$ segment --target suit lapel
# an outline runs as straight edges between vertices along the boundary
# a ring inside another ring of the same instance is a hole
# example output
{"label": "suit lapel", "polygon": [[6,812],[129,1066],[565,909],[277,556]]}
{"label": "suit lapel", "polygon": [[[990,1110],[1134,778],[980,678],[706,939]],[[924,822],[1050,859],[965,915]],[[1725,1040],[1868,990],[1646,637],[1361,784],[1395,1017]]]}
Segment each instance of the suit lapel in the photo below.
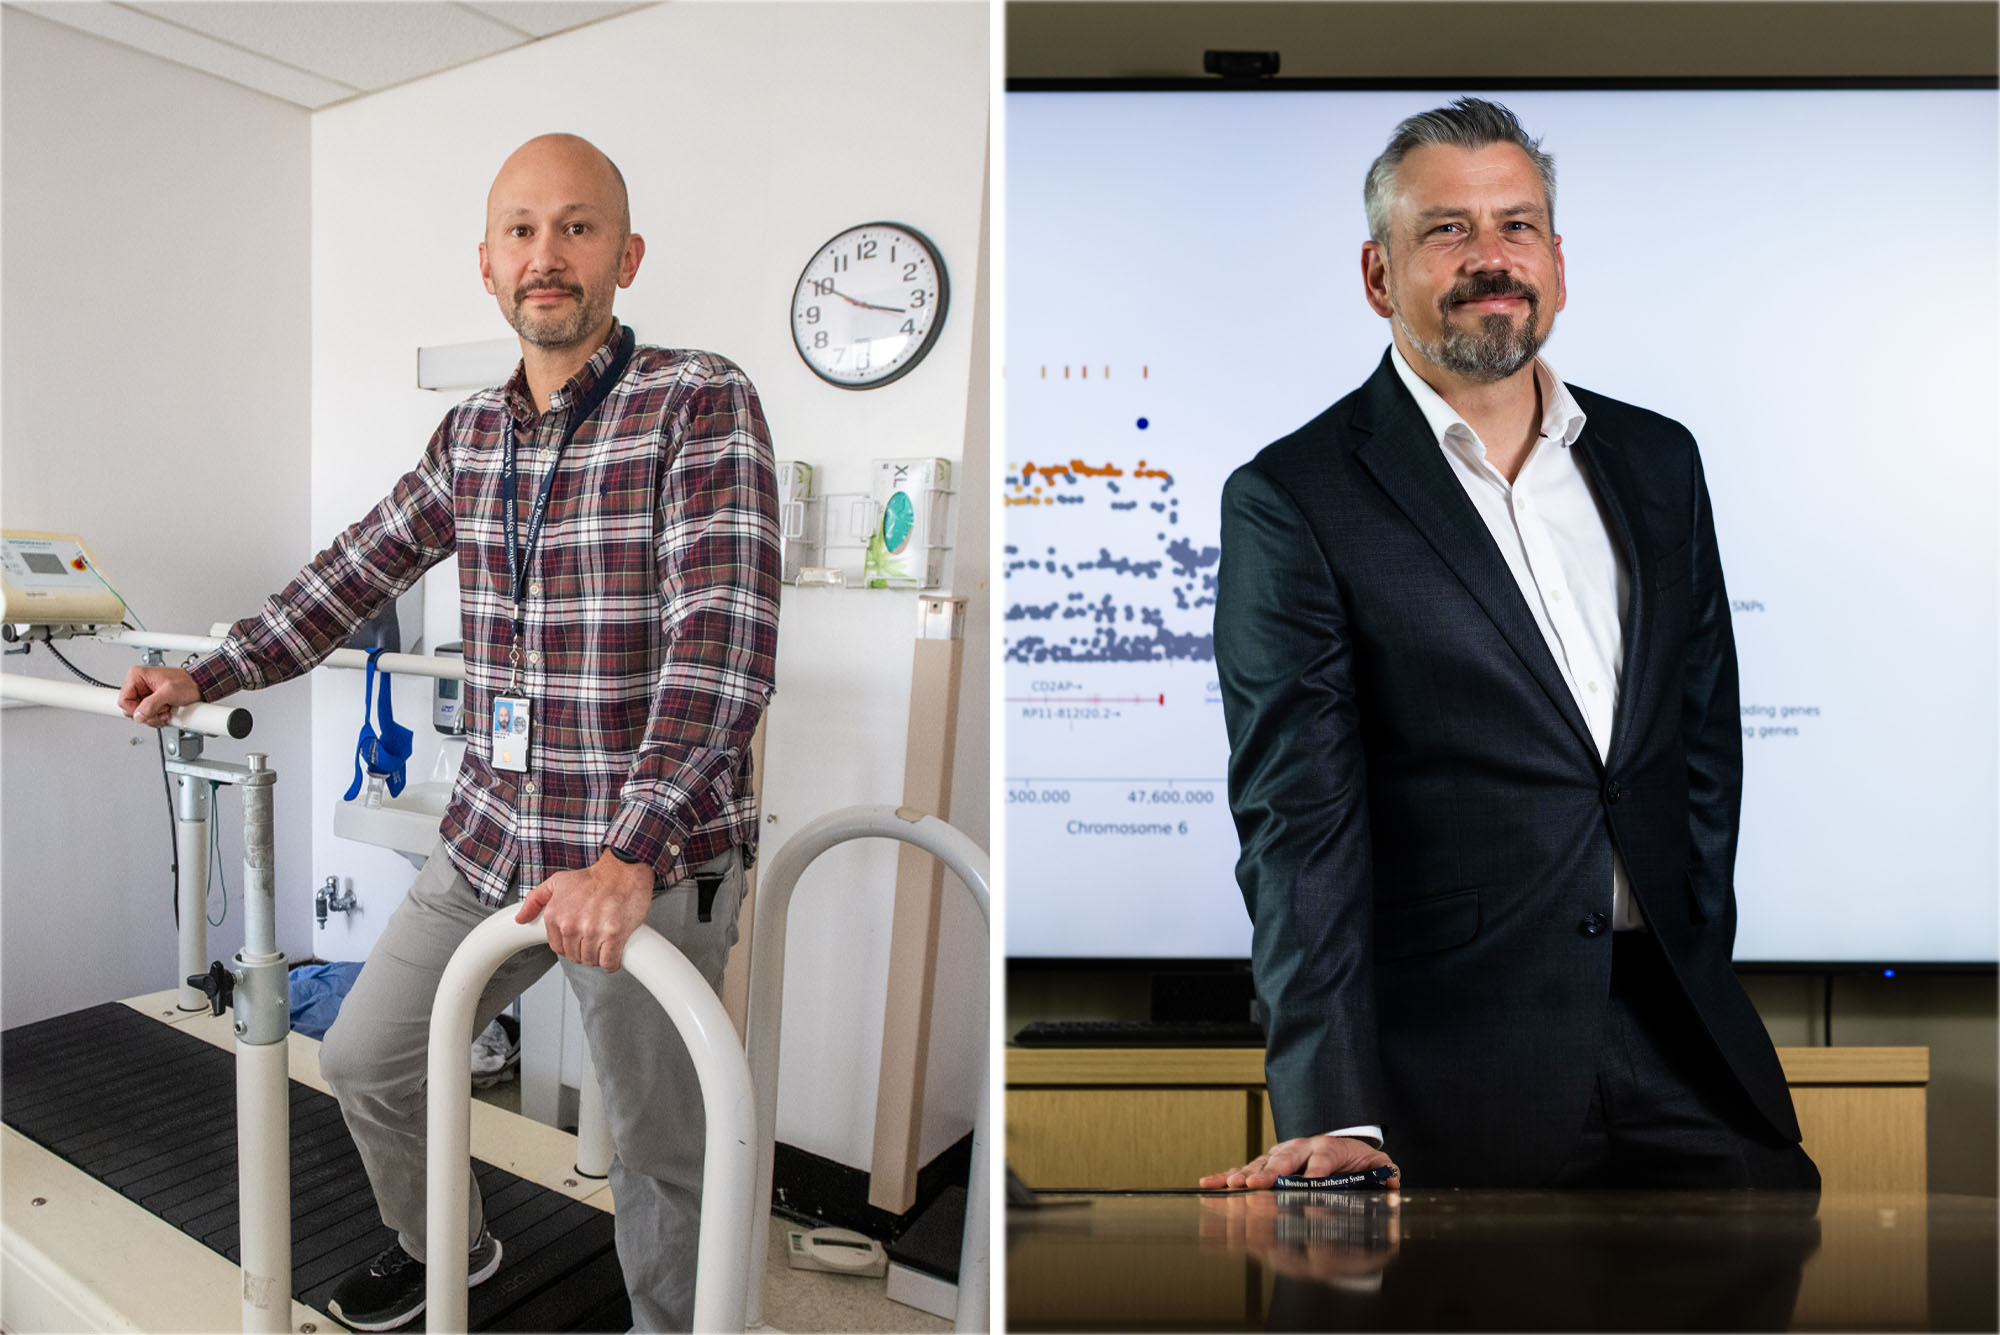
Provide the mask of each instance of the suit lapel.
{"label": "suit lapel", "polygon": [[1644,697],[1644,676],[1650,658],[1652,610],[1650,605],[1655,579],[1654,554],[1637,519],[1638,490],[1627,463],[1616,447],[1588,425],[1573,446],[1578,462],[1591,481],[1611,527],[1611,537],[1621,550],[1628,575],[1628,600],[1623,619],[1623,662],[1608,756],[1615,760],[1633,727],[1633,719]]}
{"label": "suit lapel", "polygon": [[1507,564],[1485,524],[1441,453],[1429,426],[1386,357],[1367,383],[1352,422],[1360,439],[1355,455],[1471,594],[1595,762],[1597,747]]}

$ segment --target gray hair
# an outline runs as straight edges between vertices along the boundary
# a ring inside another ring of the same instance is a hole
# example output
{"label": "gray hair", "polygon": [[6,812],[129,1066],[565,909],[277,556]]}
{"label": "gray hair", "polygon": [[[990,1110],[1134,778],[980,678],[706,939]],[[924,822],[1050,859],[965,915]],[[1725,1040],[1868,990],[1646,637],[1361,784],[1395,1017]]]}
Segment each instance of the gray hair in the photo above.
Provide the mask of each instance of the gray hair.
{"label": "gray hair", "polygon": [[1403,159],[1417,148],[1433,145],[1448,145],[1471,151],[1494,144],[1512,144],[1523,150],[1539,173],[1552,228],[1557,186],[1553,156],[1540,150],[1540,140],[1529,137],[1513,113],[1499,104],[1472,97],[1460,97],[1448,106],[1413,115],[1398,124],[1387,146],[1371,165],[1364,181],[1364,201],[1370,238],[1379,245],[1388,246],[1388,217],[1396,191],[1396,176]]}

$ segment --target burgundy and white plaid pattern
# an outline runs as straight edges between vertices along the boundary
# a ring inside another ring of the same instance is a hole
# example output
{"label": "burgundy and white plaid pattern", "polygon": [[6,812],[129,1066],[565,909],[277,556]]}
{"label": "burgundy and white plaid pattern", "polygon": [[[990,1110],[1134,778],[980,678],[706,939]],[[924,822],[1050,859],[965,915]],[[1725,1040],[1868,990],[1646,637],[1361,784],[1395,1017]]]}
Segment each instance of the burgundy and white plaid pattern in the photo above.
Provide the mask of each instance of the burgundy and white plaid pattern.
{"label": "burgundy and white plaid pattern", "polygon": [[538,417],[521,370],[504,386],[476,394],[447,413],[420,461],[366,517],[346,530],[257,615],[234,624],[223,646],[191,668],[204,701],[283,680],[313,669],[365,618],[454,551],[458,557],[469,749],[441,827],[450,856],[488,906],[559,871],[589,865],[607,847],[652,865],[661,878],[675,878],[734,847],[752,852],[757,838],[748,743],[773,687],[780,574],[774,457],[755,390],[739,367],[711,353],[638,347],[623,378],[564,453],[529,576],[519,691],[534,702],[529,772],[497,772],[490,764],[491,698],[509,691],[513,611],[500,499],[504,420],[514,420],[521,495],[531,499],[559,446],[570,412],[609,366],[622,330],[615,322],[610,339]]}

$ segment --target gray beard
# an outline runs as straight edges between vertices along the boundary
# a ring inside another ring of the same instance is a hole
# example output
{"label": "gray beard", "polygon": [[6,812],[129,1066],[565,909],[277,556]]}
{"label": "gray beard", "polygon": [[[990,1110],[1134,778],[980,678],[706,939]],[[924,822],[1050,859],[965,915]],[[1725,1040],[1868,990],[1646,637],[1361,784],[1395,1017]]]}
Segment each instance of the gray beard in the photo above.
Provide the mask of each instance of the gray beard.
{"label": "gray beard", "polygon": [[1517,332],[1505,315],[1491,315],[1481,318],[1477,333],[1445,323],[1441,340],[1431,342],[1418,337],[1398,311],[1396,320],[1403,333],[1426,358],[1443,369],[1474,383],[1496,383],[1515,374],[1534,359],[1545,339],[1537,330],[1538,303],[1530,303],[1529,318]]}

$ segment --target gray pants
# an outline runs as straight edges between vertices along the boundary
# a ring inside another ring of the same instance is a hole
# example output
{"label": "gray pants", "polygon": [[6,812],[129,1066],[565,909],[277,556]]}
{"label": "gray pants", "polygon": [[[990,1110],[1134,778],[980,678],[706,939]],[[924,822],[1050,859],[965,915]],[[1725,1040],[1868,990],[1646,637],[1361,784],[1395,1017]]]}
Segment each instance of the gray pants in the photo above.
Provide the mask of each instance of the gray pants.
{"label": "gray pants", "polygon": [[[665,1011],[624,968],[614,975],[564,960],[561,965],[580,1002],[582,1024],[599,1077],[616,1155],[611,1169],[616,1245],[638,1331],[683,1331],[691,1329],[705,1120],[692,1062]],[[360,1152],[383,1219],[413,1258],[425,1259],[425,1159],[427,1044],[431,1010],[444,966],[468,933],[496,911],[483,906],[439,845],[373,948],[322,1047],[321,1066]],[[698,870],[723,877],[708,923],[698,921],[696,884],[691,878],[657,890],[646,922],[686,955],[712,987],[718,986],[736,930],[745,877],[733,851]],[[478,1033],[559,958],[543,945],[517,954],[501,965],[480,999],[474,1033]],[[468,1238],[477,1238],[484,1219],[476,1180],[470,1194]]]}

